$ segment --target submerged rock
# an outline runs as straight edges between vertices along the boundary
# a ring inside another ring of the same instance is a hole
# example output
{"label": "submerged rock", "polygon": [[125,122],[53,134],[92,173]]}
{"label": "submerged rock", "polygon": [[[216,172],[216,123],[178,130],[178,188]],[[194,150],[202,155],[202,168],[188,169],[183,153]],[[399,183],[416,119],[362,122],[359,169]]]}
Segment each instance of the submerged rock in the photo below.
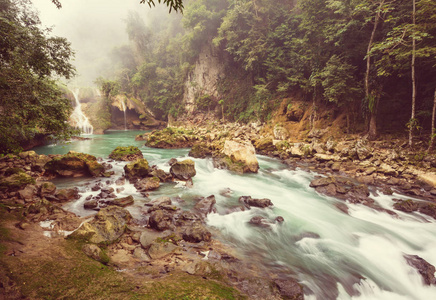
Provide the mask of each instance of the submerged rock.
{"label": "submerged rock", "polygon": [[426,285],[435,285],[436,283],[435,275],[434,275],[436,270],[434,266],[429,263],[422,258],[416,255],[404,255],[404,257],[409,265],[413,267],[419,272],[422,277],[423,280]]}
{"label": "submerged rock", "polygon": [[206,218],[207,214],[217,211],[216,210],[214,206],[216,203],[215,197],[216,196],[212,195],[205,198],[203,197],[195,204],[194,209],[200,213],[204,218],[205,216]]}
{"label": "submerged rock", "polygon": [[134,199],[132,195],[130,195],[122,198],[118,198],[111,200],[107,200],[106,203],[108,205],[113,205],[121,207],[125,207],[133,204],[134,203]]}
{"label": "submerged rock", "polygon": [[173,164],[172,165],[170,169],[170,173],[176,178],[180,180],[184,180],[185,181],[195,176],[196,175],[195,164],[191,159],[186,159],[182,161],[178,161]]}

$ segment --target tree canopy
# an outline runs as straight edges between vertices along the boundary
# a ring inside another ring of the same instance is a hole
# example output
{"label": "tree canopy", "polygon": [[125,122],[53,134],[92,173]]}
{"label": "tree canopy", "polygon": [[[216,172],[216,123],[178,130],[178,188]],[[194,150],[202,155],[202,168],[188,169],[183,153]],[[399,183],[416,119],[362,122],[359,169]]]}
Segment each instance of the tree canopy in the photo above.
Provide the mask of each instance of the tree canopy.
{"label": "tree canopy", "polygon": [[65,38],[55,37],[48,37],[47,30],[41,29],[39,19],[29,6],[27,1],[0,0],[0,123],[0,153],[9,152],[19,150],[21,146],[38,134],[51,135],[56,138],[62,138],[67,137],[74,132],[67,122],[72,108],[69,100],[65,98],[63,93],[56,83],[55,78],[60,77],[70,78],[75,74],[74,67],[69,61],[73,54],[69,43]]}

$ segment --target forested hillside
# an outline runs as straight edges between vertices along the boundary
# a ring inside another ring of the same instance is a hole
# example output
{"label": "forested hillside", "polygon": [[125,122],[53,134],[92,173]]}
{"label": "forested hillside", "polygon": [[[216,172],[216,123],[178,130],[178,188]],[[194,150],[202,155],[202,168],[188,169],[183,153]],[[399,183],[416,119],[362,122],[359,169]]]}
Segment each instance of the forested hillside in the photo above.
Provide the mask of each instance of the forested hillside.
{"label": "forested hillside", "polygon": [[[404,131],[408,128],[429,131],[436,83],[436,3],[431,0],[408,1],[404,0],[350,0],[329,1],[323,0],[275,1],[258,0],[252,1],[199,0],[186,2],[183,14],[158,16],[146,22],[139,14],[131,13],[126,22],[131,44],[114,49],[113,56],[118,66],[111,75],[98,79],[108,94],[127,93],[139,98],[149,106],[158,117],[166,119],[169,114],[178,117],[186,108],[186,90],[191,86],[195,91],[195,111],[216,111],[218,118],[222,113],[226,119],[235,121],[268,120],[284,99],[304,100],[311,105],[312,118],[316,119],[317,108],[327,105],[333,116],[342,111],[346,113],[350,130],[370,130],[371,136],[375,136],[378,127],[384,130]],[[192,72],[198,66],[200,54],[205,52],[219,60],[220,64],[216,81],[216,92],[212,94],[193,79]]]}

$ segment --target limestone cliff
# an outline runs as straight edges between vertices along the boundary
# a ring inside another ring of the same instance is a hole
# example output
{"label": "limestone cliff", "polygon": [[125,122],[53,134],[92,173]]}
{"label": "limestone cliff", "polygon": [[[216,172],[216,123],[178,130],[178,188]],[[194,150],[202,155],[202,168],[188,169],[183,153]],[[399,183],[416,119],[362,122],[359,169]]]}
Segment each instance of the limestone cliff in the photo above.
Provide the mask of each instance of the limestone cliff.
{"label": "limestone cliff", "polygon": [[192,72],[188,76],[185,86],[183,101],[185,105],[185,110],[190,113],[193,113],[197,107],[196,99],[201,96],[210,96],[214,98],[217,103],[219,99],[218,84],[220,79],[224,77],[224,58],[221,50],[209,43],[202,48],[198,59]]}

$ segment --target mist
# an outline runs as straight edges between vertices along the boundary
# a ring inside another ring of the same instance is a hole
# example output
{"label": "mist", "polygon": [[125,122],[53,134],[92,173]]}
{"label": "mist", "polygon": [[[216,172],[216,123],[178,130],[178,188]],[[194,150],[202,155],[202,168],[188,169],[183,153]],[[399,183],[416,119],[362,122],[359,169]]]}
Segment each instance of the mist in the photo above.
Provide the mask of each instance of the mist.
{"label": "mist", "polygon": [[112,63],[109,57],[110,52],[115,48],[129,43],[125,21],[129,12],[134,11],[146,20],[149,14],[161,13],[163,7],[150,8],[145,4],[140,4],[138,0],[125,1],[117,0],[76,0],[72,1],[65,0],[61,1],[62,5],[62,9],[57,9],[55,5],[49,0],[32,0],[34,5],[39,14],[40,19],[44,27],[52,28],[51,34],[55,36],[66,37],[71,44],[71,48],[75,51],[75,57],[73,63],[76,67],[77,71],[77,75],[69,84],[81,86],[91,86],[96,78],[102,75],[107,77],[107,71]]}

